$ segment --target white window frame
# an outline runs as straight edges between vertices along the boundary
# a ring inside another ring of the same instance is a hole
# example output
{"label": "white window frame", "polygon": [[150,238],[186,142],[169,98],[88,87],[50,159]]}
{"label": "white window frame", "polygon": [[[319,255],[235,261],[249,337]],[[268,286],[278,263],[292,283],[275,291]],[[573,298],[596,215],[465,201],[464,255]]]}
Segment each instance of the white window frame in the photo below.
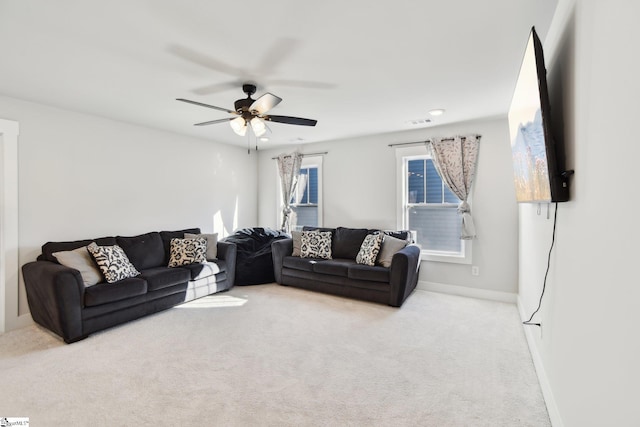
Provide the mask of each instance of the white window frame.
{"label": "white window frame", "polygon": [[[318,213],[318,227],[323,227],[323,156],[318,155],[316,156],[303,156],[301,164],[301,169],[305,168],[314,167],[318,168],[318,201],[317,205]],[[282,222],[282,209],[283,201],[277,164],[276,165],[276,182],[278,190],[278,202],[276,207],[277,211],[278,227]],[[305,206],[306,204],[300,205]]]}
{"label": "white window frame", "polygon": [[[431,157],[424,146],[414,146],[410,147],[396,148],[397,205],[397,228],[401,230],[409,229],[408,224],[408,211],[407,206],[411,205],[406,201],[407,189],[406,170],[408,161],[418,159],[431,158]],[[421,250],[422,260],[440,262],[463,264],[472,264],[472,242],[468,240],[461,240],[461,252],[457,253],[438,251],[432,251],[425,249]]]}

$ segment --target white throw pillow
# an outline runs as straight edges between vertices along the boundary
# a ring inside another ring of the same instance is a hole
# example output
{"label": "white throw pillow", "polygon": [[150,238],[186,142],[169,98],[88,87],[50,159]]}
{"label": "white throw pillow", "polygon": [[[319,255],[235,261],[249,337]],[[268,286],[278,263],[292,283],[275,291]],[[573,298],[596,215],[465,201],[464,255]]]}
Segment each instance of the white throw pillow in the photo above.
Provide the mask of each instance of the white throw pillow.
{"label": "white throw pillow", "polygon": [[293,246],[292,256],[300,257],[301,255],[301,240],[302,232],[300,231],[292,231],[291,234],[292,234]]}
{"label": "white throw pillow", "polygon": [[104,281],[104,279],[93,258],[89,252],[86,245],[85,246],[69,251],[56,252],[52,254],[61,265],[78,270],[80,273],[85,286],[91,286]]}
{"label": "white throw pillow", "polygon": [[390,236],[384,234],[382,245],[376,262],[377,264],[387,268],[391,266],[392,259],[395,253],[407,246],[407,241]]}

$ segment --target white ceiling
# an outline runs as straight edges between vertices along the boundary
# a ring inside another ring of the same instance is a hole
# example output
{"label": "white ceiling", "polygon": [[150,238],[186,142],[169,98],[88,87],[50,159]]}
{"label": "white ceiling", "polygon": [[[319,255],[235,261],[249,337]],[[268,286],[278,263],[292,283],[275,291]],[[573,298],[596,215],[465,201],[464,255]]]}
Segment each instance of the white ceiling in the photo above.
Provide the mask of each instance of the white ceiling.
{"label": "white ceiling", "polygon": [[529,31],[534,24],[543,42],[558,0],[396,0],[392,1],[336,0],[313,2],[286,0],[257,1],[155,0],[0,0],[0,94],[239,146],[246,146],[247,138],[235,135],[227,123],[195,128],[194,123],[227,117],[227,113],[174,101],[180,97],[231,109],[235,100],[244,97],[240,84],[251,80],[259,86],[254,98],[268,91],[284,99],[271,113],[318,119],[316,128],[270,123],[270,141],[260,146],[295,144],[414,129],[408,121],[428,118],[429,109],[444,108],[447,112],[424,127],[507,113]]}

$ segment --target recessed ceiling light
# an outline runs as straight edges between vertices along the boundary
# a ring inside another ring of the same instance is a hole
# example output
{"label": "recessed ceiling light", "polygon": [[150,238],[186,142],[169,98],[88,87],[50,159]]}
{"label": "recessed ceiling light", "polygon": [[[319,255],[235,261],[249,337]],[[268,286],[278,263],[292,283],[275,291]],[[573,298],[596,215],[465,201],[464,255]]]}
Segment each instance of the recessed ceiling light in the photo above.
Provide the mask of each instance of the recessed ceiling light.
{"label": "recessed ceiling light", "polygon": [[262,142],[266,142],[269,141],[269,138],[267,137],[261,137],[258,139]]}
{"label": "recessed ceiling light", "polygon": [[443,109],[433,109],[429,111],[429,114],[433,116],[439,116],[443,114],[444,114],[445,110]]}

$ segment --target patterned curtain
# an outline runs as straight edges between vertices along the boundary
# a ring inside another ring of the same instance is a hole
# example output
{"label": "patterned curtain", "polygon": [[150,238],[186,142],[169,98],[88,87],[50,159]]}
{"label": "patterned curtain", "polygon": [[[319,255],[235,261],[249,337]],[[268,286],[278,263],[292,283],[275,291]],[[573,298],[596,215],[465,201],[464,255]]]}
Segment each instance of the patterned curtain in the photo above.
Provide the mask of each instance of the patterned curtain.
{"label": "patterned curtain", "polygon": [[476,237],[475,227],[468,202],[468,198],[476,169],[480,137],[475,135],[450,138],[435,138],[426,144],[431,153],[432,159],[438,173],[443,181],[449,188],[461,201],[458,207],[458,211],[462,216],[462,224],[461,239],[470,240]]}
{"label": "patterned curtain", "polygon": [[278,156],[277,161],[281,185],[282,198],[283,198],[281,230],[290,233],[293,225],[295,225],[295,212],[293,212],[290,205],[293,196],[296,192],[303,154],[296,152],[289,154],[282,154]]}

